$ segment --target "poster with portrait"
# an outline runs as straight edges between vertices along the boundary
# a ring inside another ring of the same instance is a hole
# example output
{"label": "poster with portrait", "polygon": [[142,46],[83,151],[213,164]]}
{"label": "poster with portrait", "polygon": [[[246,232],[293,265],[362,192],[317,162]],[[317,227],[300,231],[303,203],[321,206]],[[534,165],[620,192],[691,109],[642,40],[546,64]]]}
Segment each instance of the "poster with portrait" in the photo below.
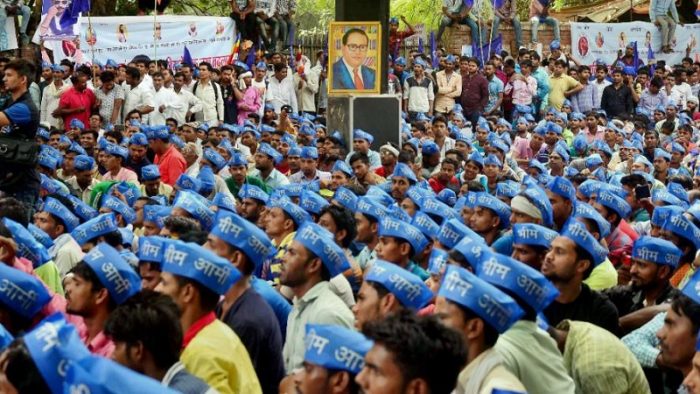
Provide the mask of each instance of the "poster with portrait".
{"label": "poster with portrait", "polygon": [[380,78],[382,56],[381,51],[381,22],[331,22],[329,36],[329,59],[328,66],[329,94],[376,94],[380,92],[381,76]]}

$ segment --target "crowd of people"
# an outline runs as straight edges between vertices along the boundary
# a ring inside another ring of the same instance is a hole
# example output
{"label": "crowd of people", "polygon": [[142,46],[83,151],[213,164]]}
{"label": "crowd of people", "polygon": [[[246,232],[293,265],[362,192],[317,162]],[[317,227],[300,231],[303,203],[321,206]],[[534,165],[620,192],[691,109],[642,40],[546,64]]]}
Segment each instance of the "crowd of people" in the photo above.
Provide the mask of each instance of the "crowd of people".
{"label": "crowd of people", "polygon": [[[441,52],[435,69],[421,52],[391,59],[389,82],[403,103],[399,143],[374,144],[375,130],[353,130],[349,139],[326,125],[325,55],[319,52],[314,62],[300,54],[271,53],[257,58],[252,67],[240,62],[217,68],[206,62],[169,67],[165,61],[138,56],[128,63],[76,65],[67,60],[38,67],[24,60],[0,59],[7,98],[0,109],[1,145],[17,148],[0,150],[0,344],[0,388],[18,393],[100,392],[267,393],[485,393],[700,393],[700,356],[696,356],[700,314],[700,168],[698,164],[700,64],[687,57],[679,64],[639,64],[630,47],[621,57],[590,66],[575,64],[554,40],[545,56],[524,48],[513,54],[494,54],[488,62]],[[251,1],[233,2],[243,15]],[[35,161],[21,159],[35,149]]]}

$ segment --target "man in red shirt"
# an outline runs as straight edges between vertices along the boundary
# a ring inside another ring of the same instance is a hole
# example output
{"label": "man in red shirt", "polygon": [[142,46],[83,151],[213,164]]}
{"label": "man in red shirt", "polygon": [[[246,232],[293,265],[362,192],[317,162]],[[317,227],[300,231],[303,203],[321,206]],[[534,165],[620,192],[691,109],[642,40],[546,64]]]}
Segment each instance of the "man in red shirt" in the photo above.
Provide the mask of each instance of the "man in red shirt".
{"label": "man in red shirt", "polygon": [[435,193],[440,193],[443,189],[448,188],[454,191],[459,191],[459,182],[455,176],[457,170],[459,166],[459,163],[450,157],[446,157],[442,162],[440,171],[429,179],[429,184]]}
{"label": "man in red shirt", "polygon": [[413,27],[407,22],[404,16],[400,16],[401,21],[403,21],[406,25],[407,29],[403,31],[398,31],[399,23],[399,19],[395,17],[391,17],[389,24],[389,51],[395,60],[398,56],[400,49],[401,44],[404,39],[415,34]]}
{"label": "man in red shirt", "polygon": [[181,153],[170,142],[170,135],[166,125],[155,130],[153,130],[147,135],[149,142],[149,146],[155,152],[154,164],[159,166],[161,177],[161,181],[171,186],[173,186],[181,174],[185,172],[187,165],[185,160]]}
{"label": "man in red shirt", "polygon": [[51,114],[55,117],[63,117],[65,130],[69,131],[72,119],[79,119],[83,124],[90,124],[89,119],[92,110],[96,102],[96,98],[93,92],[87,88],[87,83],[89,76],[79,71],[73,79],[73,86],[62,94],[59,103],[58,108]]}

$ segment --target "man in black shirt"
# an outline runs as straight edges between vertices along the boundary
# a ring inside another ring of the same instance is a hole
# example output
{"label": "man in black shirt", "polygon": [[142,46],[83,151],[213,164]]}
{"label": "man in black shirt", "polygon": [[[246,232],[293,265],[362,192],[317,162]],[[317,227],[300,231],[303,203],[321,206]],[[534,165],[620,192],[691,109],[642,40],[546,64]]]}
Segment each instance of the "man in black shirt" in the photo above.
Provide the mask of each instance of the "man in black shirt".
{"label": "man in black shirt", "polygon": [[268,236],[255,225],[235,214],[221,210],[217,218],[217,223],[208,237],[210,248],[220,256],[230,261],[242,273],[242,278],[228,290],[216,310],[217,316],[238,335],[248,352],[264,394],[277,393],[279,384],[285,373],[282,355],[282,334],[277,318],[268,303],[252,288],[250,283],[252,274],[274,249]]}
{"label": "man in black shirt", "polygon": [[[8,138],[27,141],[26,145],[30,147],[33,142],[39,123],[39,111],[32,100],[28,89],[33,73],[33,66],[24,59],[12,60],[4,66],[4,81],[5,87],[12,97],[12,103],[0,113],[0,126],[2,135]],[[40,179],[34,165],[19,164],[4,160],[0,156],[0,191],[6,196],[14,197],[21,201],[28,209],[30,219],[39,193]]]}
{"label": "man in black shirt", "polygon": [[543,312],[549,324],[555,326],[565,319],[589,322],[606,329],[614,334],[619,332],[618,314],[614,305],[604,296],[592,290],[582,281],[590,275],[594,267],[605,260],[608,252],[586,229],[582,223],[575,221],[570,221],[564,228],[559,236],[552,241],[550,250],[547,254],[541,268],[541,272],[556,286],[560,293],[553,303],[548,306]]}
{"label": "man in black shirt", "polygon": [[622,115],[632,115],[634,112],[634,104],[632,94],[632,92],[628,86],[624,84],[622,70],[618,69],[614,70],[612,75],[614,83],[604,88],[601,100],[601,109],[605,110],[608,119]]}
{"label": "man in black shirt", "polygon": [[655,307],[641,312],[644,307],[650,307],[669,302],[680,292],[668,282],[681,258],[681,251],[671,242],[658,238],[644,236],[635,241],[631,256],[632,263],[630,268],[631,278],[630,285],[617,286],[604,292],[615,305],[620,316],[620,325],[623,331],[627,332],[640,327],[655,316],[658,311]]}

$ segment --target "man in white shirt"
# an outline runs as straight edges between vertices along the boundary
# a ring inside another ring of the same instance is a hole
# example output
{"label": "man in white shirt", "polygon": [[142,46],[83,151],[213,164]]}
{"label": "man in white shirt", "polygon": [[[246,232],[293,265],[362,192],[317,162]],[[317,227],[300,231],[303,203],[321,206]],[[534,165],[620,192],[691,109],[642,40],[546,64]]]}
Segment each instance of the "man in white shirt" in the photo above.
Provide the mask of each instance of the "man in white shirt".
{"label": "man in white shirt", "polygon": [[281,112],[282,105],[291,105],[294,114],[298,113],[298,106],[296,92],[294,88],[292,78],[287,78],[288,72],[287,64],[281,62],[274,65],[274,76],[270,80],[267,88],[266,99],[266,103],[269,103],[273,105],[277,114]]}
{"label": "man in white shirt", "polygon": [[123,113],[125,115],[135,109],[137,109],[141,114],[142,123],[147,123],[148,119],[148,114],[154,111],[155,107],[154,100],[154,93],[152,89],[141,82],[141,76],[138,69],[134,67],[128,67],[125,72],[127,88],[131,87],[126,94]]}
{"label": "man in white shirt", "polygon": [[184,106],[173,91],[164,87],[164,78],[161,72],[157,72],[152,75],[154,90],[154,98],[155,110],[149,115],[149,125],[164,125],[167,118],[174,117],[173,115]]}
{"label": "man in white shirt", "polygon": [[216,126],[223,121],[224,111],[224,106],[221,88],[219,84],[211,80],[212,65],[206,62],[202,62],[199,66],[199,80],[193,85],[192,90],[193,94],[201,101],[202,107],[202,111],[195,114],[195,120],[201,123],[205,123]]}
{"label": "man in white shirt", "polygon": [[594,104],[596,109],[600,107],[602,99],[603,90],[608,86],[612,84],[609,80],[606,79],[607,73],[607,67],[604,65],[597,65],[596,70],[596,78],[592,83],[596,88],[596,93],[595,100]]}
{"label": "man in white shirt", "polygon": [[184,80],[183,89],[188,90],[186,91],[192,92],[193,87],[196,81],[193,77],[193,66],[186,64],[181,64],[179,71],[184,75]]}
{"label": "man in white shirt", "polygon": [[687,109],[687,99],[693,96],[692,90],[689,84],[684,81],[683,74],[685,71],[678,69],[674,71],[673,76],[676,84],[672,88],[672,92],[677,92],[677,96],[681,99],[676,104],[681,106],[682,111],[683,110]]}
{"label": "man in white shirt", "polygon": [[40,122],[51,126],[58,129],[63,129],[63,121],[62,117],[55,117],[51,114],[58,108],[59,101],[62,93],[70,87],[64,84],[62,79],[63,73],[63,68],[58,65],[52,65],[51,69],[54,77],[52,83],[48,84],[44,89],[41,102],[41,111]]}
{"label": "man in white shirt", "polygon": [[188,121],[191,114],[202,112],[202,102],[189,91],[185,89],[185,79],[183,73],[179,72],[175,74],[173,81],[173,92],[175,95],[175,99],[178,103],[178,107],[174,107],[169,113],[167,117],[171,117],[176,120],[178,125],[183,125]]}
{"label": "man in white shirt", "polygon": [[319,77],[322,66],[317,65],[301,74],[294,74],[294,82],[297,88],[298,102],[301,111],[316,114],[316,109],[315,96],[319,89]]}

